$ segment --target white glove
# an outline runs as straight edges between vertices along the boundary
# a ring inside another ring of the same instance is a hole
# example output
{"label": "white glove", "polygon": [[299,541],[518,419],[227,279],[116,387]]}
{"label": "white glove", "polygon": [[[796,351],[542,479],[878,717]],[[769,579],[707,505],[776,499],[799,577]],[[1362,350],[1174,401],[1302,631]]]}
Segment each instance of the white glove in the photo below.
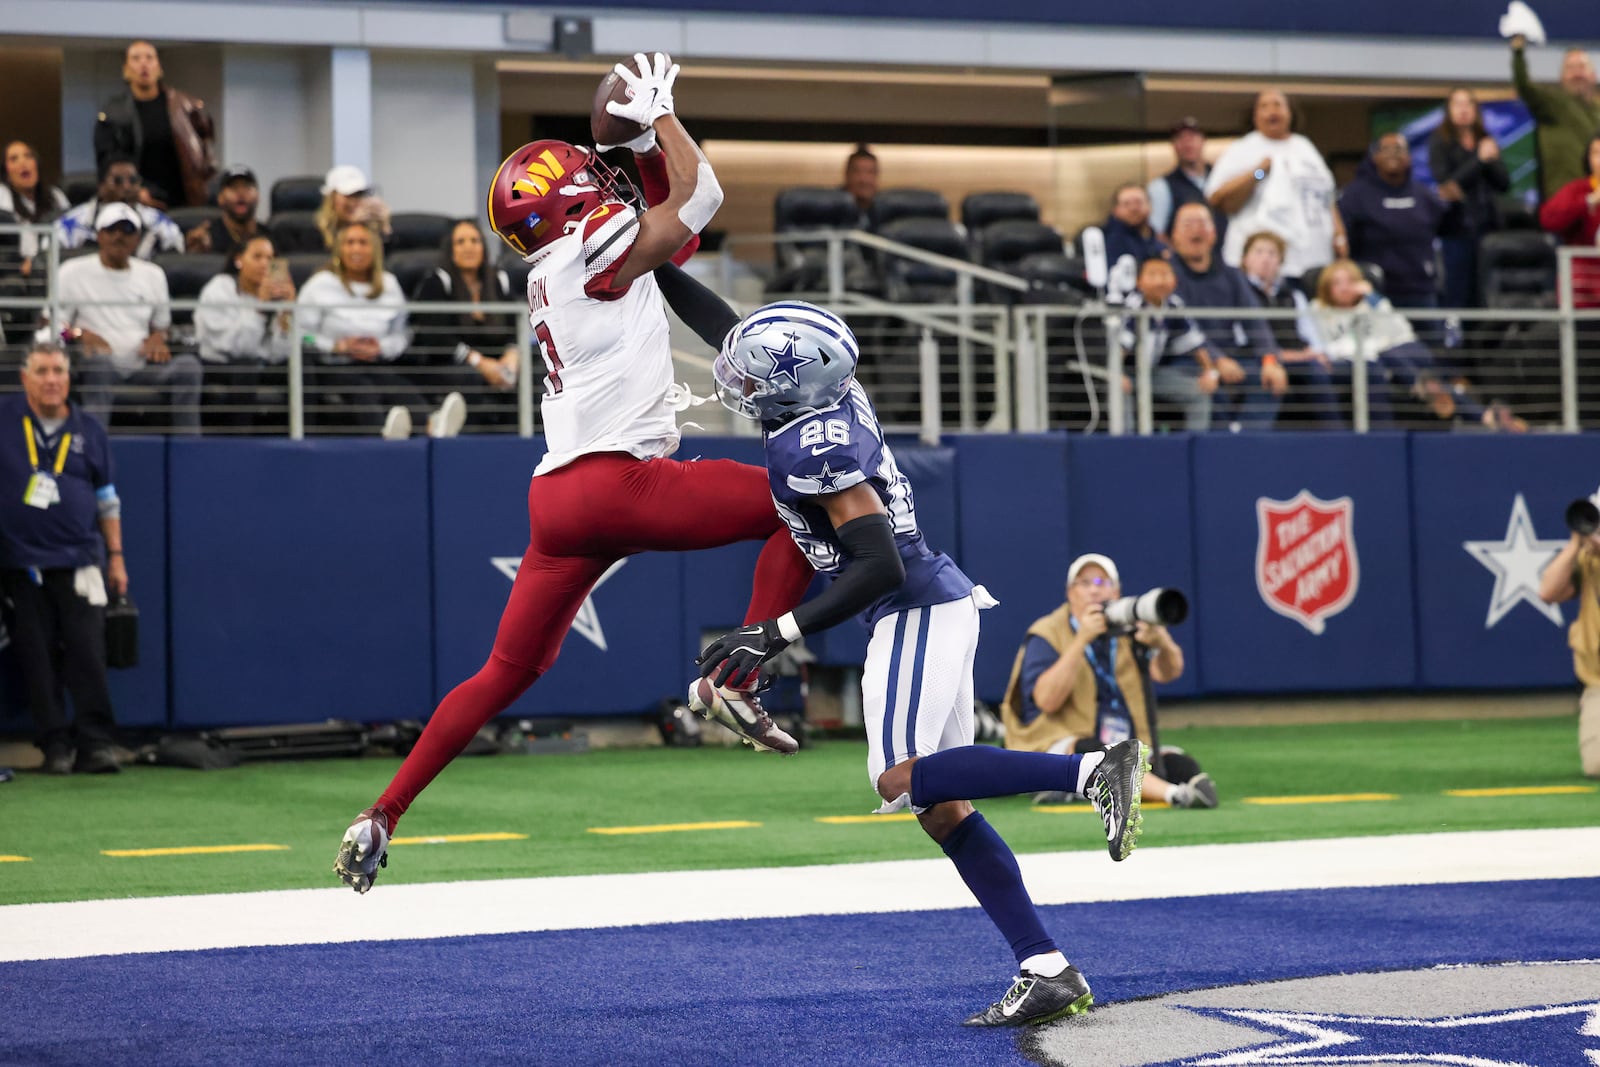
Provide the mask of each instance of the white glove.
{"label": "white glove", "polygon": [[595,145],[597,152],[607,152],[620,147],[625,147],[629,149],[636,155],[644,155],[655,149],[657,145],[657,139],[653,126],[647,128],[638,136],[628,141],[615,145],[599,144]]}
{"label": "white glove", "polygon": [[679,65],[671,63],[666,53],[653,53],[654,66],[641,52],[634,55],[640,73],[636,73],[624,64],[617,64],[613,69],[632,91],[632,98],[626,102],[612,101],[607,104],[607,111],[617,117],[635,122],[648,128],[660,117],[673,112],[672,87],[679,72]]}
{"label": "white glove", "polygon": [[1520,35],[1536,45],[1545,45],[1546,35],[1540,19],[1522,0],[1511,0],[1506,13],[1499,21],[1499,31],[1502,37],[1508,39]]}

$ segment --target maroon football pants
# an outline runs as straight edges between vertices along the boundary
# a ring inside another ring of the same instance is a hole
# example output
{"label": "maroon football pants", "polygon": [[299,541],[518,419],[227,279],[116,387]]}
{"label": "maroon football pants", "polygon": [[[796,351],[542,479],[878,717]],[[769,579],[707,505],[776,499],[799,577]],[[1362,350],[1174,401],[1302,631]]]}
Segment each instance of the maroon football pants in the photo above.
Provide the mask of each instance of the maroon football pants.
{"label": "maroon football pants", "polygon": [[756,566],[746,622],[778,617],[799,603],[814,573],[775,511],[765,468],[724,460],[685,462],[668,459],[642,461],[618,452],[585,456],[549,474],[533,478],[529,489],[530,545],[521,562],[487,664],[445,697],[378,803],[389,814],[391,827],[414,799],[493,717],[502,712],[553,664],[577,612],[602,574],[618,560],[638,552],[698,550],[751,540],[766,540]]}

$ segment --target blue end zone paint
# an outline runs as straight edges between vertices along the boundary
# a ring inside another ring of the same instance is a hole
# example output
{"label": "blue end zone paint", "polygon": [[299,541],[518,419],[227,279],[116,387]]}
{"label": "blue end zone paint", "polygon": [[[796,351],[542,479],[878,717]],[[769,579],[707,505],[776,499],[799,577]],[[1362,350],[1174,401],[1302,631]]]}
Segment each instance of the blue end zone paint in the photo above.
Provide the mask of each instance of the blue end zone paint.
{"label": "blue end zone paint", "polygon": [[[231,950],[0,965],[0,1063],[301,1064],[346,1060],[376,1064],[501,1063],[1025,1064],[1011,1032],[964,1030],[959,1020],[1002,994],[1011,971],[1004,944],[978,910],[685,924],[427,941]],[[1187,989],[1335,973],[1417,968],[1443,963],[1600,958],[1600,879],[1277,893],[1045,908],[1046,925],[1090,979],[1100,1005]]]}

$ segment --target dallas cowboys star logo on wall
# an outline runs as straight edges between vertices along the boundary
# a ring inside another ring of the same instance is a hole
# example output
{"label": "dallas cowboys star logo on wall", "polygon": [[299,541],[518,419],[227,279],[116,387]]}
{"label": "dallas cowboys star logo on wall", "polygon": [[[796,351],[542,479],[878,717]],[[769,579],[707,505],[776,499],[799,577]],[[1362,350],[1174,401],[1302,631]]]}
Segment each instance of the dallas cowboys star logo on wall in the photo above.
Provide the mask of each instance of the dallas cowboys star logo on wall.
{"label": "dallas cowboys star logo on wall", "polygon": [[801,367],[819,361],[817,356],[797,352],[798,334],[791,333],[786,336],[786,344],[778,350],[762,345],[763,350],[773,361],[773,369],[764,376],[764,381],[776,385],[779,378],[787,378],[790,385],[799,387],[798,371]]}
{"label": "dallas cowboys star logo on wall", "polygon": [[1503,541],[1463,541],[1463,548],[1496,577],[1485,623],[1485,629],[1492,628],[1520,603],[1527,602],[1558,627],[1563,623],[1560,606],[1546,603],[1538,597],[1541,573],[1566,543],[1566,539],[1538,540],[1523,494],[1518,493],[1515,498]]}

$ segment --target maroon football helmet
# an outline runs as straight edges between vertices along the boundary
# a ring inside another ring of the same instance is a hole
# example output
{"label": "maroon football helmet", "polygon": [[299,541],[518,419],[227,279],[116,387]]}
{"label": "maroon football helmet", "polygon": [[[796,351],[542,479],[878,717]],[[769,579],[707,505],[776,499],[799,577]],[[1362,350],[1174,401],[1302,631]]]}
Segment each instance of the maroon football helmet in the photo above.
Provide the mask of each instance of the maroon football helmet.
{"label": "maroon football helmet", "polygon": [[565,234],[570,224],[576,224],[604,202],[623,200],[631,185],[614,169],[597,159],[589,149],[557,140],[539,140],[517,149],[500,165],[489,189],[487,208],[490,227],[519,255],[526,256]]}

